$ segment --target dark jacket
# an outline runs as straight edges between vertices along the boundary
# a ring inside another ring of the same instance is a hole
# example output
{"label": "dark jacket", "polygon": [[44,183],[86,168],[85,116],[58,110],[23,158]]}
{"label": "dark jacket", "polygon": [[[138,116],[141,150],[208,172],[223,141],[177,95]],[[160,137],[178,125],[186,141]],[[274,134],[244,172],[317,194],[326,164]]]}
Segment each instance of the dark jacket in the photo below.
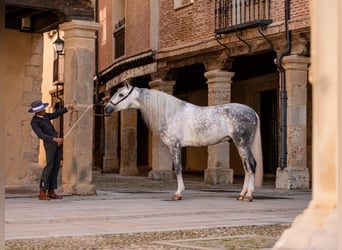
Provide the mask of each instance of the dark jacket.
{"label": "dark jacket", "polygon": [[36,115],[34,115],[31,121],[31,126],[36,135],[45,142],[53,142],[53,137],[59,137],[57,136],[57,132],[56,130],[51,123],[50,120],[58,118],[60,116],[68,111],[67,108],[63,108],[53,113],[47,113],[42,117],[40,117]]}

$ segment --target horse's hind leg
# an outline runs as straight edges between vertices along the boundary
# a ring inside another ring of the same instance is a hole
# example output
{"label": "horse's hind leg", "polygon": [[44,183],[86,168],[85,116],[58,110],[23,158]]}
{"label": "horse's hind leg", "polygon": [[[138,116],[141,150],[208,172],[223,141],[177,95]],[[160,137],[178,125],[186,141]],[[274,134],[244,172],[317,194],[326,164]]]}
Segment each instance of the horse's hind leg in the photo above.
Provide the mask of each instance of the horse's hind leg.
{"label": "horse's hind leg", "polygon": [[173,158],[173,162],[177,180],[177,186],[178,184],[177,190],[174,195],[173,194],[172,200],[181,200],[182,198],[181,193],[185,188],[184,189],[184,184],[182,176],[181,156],[181,148],[178,146],[173,146],[175,147],[171,148],[171,153]]}
{"label": "horse's hind leg", "polygon": [[247,148],[240,147],[238,150],[244,166],[245,173],[245,177],[242,191],[241,192],[238,199],[240,200],[247,201],[252,201],[253,199],[252,195],[255,189],[254,186],[254,175],[256,166],[256,162],[250,150]]}
{"label": "horse's hind leg", "polygon": [[237,199],[240,200],[244,200],[246,194],[248,190],[248,173],[245,167],[244,168],[245,175],[244,178],[243,186],[242,190],[239,195]]}
{"label": "horse's hind leg", "polygon": [[177,190],[174,195],[173,194],[172,200],[181,200],[182,198],[181,192],[184,190],[184,185],[183,181],[182,174],[177,174],[176,172],[176,176],[178,185]]}
{"label": "horse's hind leg", "polygon": [[252,201],[253,199],[252,195],[255,189],[254,186],[254,173],[251,171],[250,171],[246,174],[249,176],[248,181],[248,190],[244,198],[244,201]]}

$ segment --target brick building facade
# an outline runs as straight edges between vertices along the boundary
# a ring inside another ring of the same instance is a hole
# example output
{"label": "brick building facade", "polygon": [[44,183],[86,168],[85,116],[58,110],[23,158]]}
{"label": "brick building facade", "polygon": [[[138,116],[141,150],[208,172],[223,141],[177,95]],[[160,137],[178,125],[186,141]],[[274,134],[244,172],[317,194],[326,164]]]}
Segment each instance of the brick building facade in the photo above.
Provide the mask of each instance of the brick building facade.
{"label": "brick building facade", "polygon": [[[116,10],[112,11],[111,19],[124,20],[125,38],[125,48],[123,56],[114,59],[110,66],[102,66],[98,76],[101,97],[110,96],[127,78],[136,86],[159,89],[189,102],[200,105],[210,105],[231,102],[241,102],[253,107],[260,115],[262,127],[264,177],[276,178],[275,185],[280,188],[309,188],[311,163],[310,147],[311,111],[311,89],[308,84],[307,76],[309,63],[310,25],[308,1],[292,1],[287,9],[284,1],[210,1],[200,0],[180,1],[165,0],[156,2],[118,1],[123,8],[120,19],[116,17]],[[143,124],[138,111],[123,111],[114,118],[105,119],[106,138],[105,157],[115,159],[108,165],[104,164],[103,170],[137,174],[141,166],[148,166],[150,178],[172,178],[172,165],[168,150]],[[184,171],[204,173],[204,181],[210,183],[233,182],[234,178],[244,174],[235,146],[223,144],[200,148],[187,148],[183,150],[183,163]],[[106,29],[109,35],[115,33],[115,24],[109,26],[102,23],[101,29]],[[280,120],[283,108],[287,111],[286,122]],[[132,145],[124,138],[133,138],[128,135],[138,138]],[[285,141],[280,131],[284,129],[284,123],[287,134]],[[286,155],[284,167],[279,159],[282,155]],[[285,89],[288,98],[280,98]],[[130,156],[122,155],[123,151],[130,152]],[[289,53],[283,53],[290,46]],[[286,20],[285,9],[289,15]],[[112,42],[115,50],[116,40]],[[285,99],[287,107],[282,106]],[[129,162],[126,167],[122,162]],[[222,155],[222,150],[228,154]]]}

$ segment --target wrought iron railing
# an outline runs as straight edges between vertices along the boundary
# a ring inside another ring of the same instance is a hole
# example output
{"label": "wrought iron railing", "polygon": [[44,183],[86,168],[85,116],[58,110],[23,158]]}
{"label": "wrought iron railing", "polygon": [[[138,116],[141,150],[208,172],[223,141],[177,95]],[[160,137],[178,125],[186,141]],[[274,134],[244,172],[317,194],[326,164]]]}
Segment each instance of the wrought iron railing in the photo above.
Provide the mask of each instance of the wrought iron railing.
{"label": "wrought iron railing", "polygon": [[270,8],[271,0],[215,0],[215,33],[218,34],[227,33],[233,31],[241,30],[246,28],[253,27],[264,26],[270,24],[272,21],[270,17]]}

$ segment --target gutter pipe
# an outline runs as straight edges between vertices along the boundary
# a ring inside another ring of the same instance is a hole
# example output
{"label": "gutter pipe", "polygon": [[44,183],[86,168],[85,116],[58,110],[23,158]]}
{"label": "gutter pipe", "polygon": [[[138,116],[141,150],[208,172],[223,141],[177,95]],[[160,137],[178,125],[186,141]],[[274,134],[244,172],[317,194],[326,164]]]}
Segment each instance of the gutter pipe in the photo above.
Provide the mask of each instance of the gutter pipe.
{"label": "gutter pipe", "polygon": [[290,18],[290,0],[285,0],[285,22],[286,44],[286,48],[281,54],[277,56],[277,66],[280,73],[280,98],[281,104],[280,129],[281,150],[280,155],[280,167],[283,169],[287,167],[287,103],[286,78],[286,73],[284,68],[282,64],[282,60],[284,56],[289,55],[291,50],[291,34],[288,28],[288,22]]}
{"label": "gutter pipe", "polygon": [[[99,60],[98,49],[99,47],[98,42],[99,44],[98,37],[98,31],[96,31],[95,46],[95,74],[96,78],[95,83],[95,98],[94,103],[97,104],[99,103],[99,77],[98,79],[99,71]],[[98,9],[99,5],[98,0],[95,0],[95,7],[94,16],[95,22],[99,23],[98,22]]]}

